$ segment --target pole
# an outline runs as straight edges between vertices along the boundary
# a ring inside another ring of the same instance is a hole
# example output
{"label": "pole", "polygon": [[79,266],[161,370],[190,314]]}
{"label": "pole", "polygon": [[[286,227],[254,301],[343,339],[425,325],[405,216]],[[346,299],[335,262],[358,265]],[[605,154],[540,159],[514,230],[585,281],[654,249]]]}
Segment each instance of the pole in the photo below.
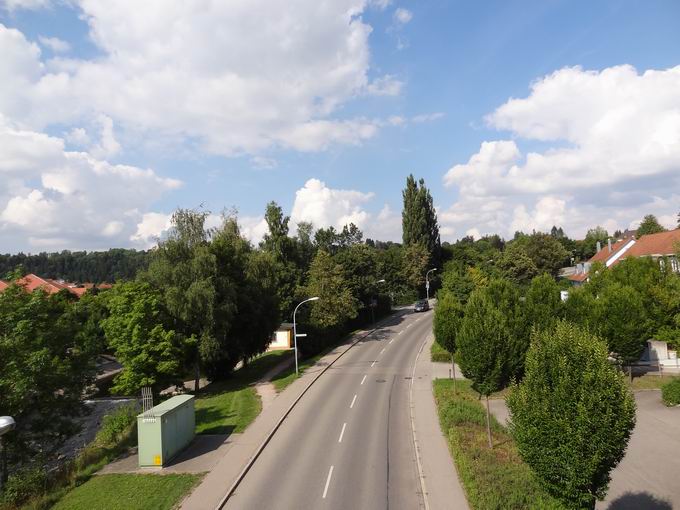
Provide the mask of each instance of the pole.
{"label": "pole", "polygon": [[297,339],[296,320],[296,316],[297,306],[296,308],[293,315],[294,337],[294,348],[295,366],[296,378],[298,375],[298,356]]}
{"label": "pole", "polygon": [[0,435],[0,494],[7,481],[8,476],[7,469],[6,450],[4,446],[2,437]]}

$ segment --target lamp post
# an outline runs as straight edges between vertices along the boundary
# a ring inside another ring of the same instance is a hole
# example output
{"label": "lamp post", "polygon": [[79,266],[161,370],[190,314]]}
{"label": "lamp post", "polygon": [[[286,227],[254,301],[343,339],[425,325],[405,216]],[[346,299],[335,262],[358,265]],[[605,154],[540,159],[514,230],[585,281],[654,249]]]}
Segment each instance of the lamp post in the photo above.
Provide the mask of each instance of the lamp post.
{"label": "lamp post", "polygon": [[426,274],[426,294],[428,302],[429,305],[429,287],[430,287],[429,283],[429,279],[428,277],[430,272],[437,271],[437,268],[433,268],[429,270],[428,270]]}
{"label": "lamp post", "polygon": [[319,300],[319,296],[311,297],[299,303],[296,307],[293,314],[294,343],[295,359],[295,364],[296,378],[298,375],[298,357],[297,338],[298,336],[302,337],[306,337],[306,334],[302,334],[298,335],[296,328],[296,313],[299,307],[303,304],[307,302]]}
{"label": "lamp post", "polygon": [[[374,313],[375,306],[373,305],[373,301],[371,297],[370,309],[371,307],[372,317],[372,323],[374,326],[375,322],[375,318]],[[385,279],[381,279],[374,283],[377,284],[384,283],[386,282]],[[376,305],[377,307],[377,302]]]}
{"label": "lamp post", "polygon": [[15,420],[9,416],[0,416],[0,492],[8,479],[7,466],[6,451],[3,442],[2,436],[8,432],[12,431],[15,427]]}

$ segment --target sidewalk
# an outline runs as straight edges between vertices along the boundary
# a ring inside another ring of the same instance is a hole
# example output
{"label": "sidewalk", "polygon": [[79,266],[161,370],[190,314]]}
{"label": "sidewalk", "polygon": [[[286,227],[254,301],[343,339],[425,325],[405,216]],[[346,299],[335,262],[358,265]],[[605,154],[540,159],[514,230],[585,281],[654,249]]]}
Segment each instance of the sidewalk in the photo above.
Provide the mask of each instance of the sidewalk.
{"label": "sidewalk", "polygon": [[[448,378],[451,366],[447,363],[435,363],[430,361],[430,348],[434,339],[431,332],[416,363],[413,384],[413,396],[415,431],[422,464],[428,508],[435,510],[443,509],[468,510],[469,507],[448,447],[446,439],[441,431],[433,391],[433,380],[437,378]],[[461,377],[459,369],[456,376]]]}
{"label": "sidewalk", "polygon": [[[181,510],[204,510],[217,508],[222,499],[234,483],[241,475],[243,470],[249,462],[258,452],[263,443],[295,402],[307,389],[316,377],[357,342],[370,334],[374,330],[363,330],[358,332],[346,341],[336,347],[308,369],[284,391],[278,394],[260,414],[244,433],[234,439],[227,453],[206,476],[198,487],[182,502]],[[386,319],[391,319],[400,312],[396,309],[396,314],[389,315]]]}

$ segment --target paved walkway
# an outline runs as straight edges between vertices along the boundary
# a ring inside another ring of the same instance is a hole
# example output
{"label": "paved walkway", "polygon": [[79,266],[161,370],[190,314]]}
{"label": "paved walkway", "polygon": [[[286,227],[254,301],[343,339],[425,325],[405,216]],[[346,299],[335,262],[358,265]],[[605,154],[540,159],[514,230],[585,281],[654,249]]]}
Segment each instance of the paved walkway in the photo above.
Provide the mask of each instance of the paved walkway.
{"label": "paved walkway", "polygon": [[[637,407],[637,423],[630,440],[625,457],[613,471],[607,498],[597,504],[597,510],[665,510],[680,509],[680,430],[680,407],[668,408],[663,405],[659,390],[636,391],[635,396]],[[503,399],[495,399],[490,401],[492,412],[500,423],[505,423],[508,416],[507,407]]]}
{"label": "paved walkway", "polygon": [[[414,396],[414,417],[416,433],[425,481],[425,487],[429,508],[433,510],[445,509],[462,510],[467,510],[469,507],[448,447],[446,439],[440,427],[433,391],[433,381],[437,378],[449,378],[450,363],[438,363],[430,361],[430,348],[434,339],[431,332],[415,366],[413,390]],[[457,376],[461,376],[457,369]]]}
{"label": "paved walkway", "polygon": [[261,400],[263,411],[269,407],[277,396],[278,394],[274,385],[271,381],[276,375],[293,365],[295,360],[294,357],[290,357],[277,365],[264,374],[262,378],[255,383],[255,388]]}

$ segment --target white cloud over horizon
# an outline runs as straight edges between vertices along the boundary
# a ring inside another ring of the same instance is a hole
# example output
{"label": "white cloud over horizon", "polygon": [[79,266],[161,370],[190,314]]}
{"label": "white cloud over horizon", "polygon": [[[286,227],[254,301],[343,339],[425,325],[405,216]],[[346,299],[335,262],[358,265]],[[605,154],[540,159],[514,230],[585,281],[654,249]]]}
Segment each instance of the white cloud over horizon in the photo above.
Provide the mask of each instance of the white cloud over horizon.
{"label": "white cloud over horizon", "polygon": [[[632,66],[623,65],[596,71],[586,71],[578,67],[561,69],[532,83],[529,97],[510,99],[485,118],[490,127],[509,132],[514,139],[485,141],[466,163],[455,165],[444,174],[443,182],[446,187],[458,189],[458,199],[439,214],[443,234],[452,239],[462,237],[472,229],[481,234],[499,233],[510,237],[515,230],[548,230],[553,225],[562,225],[570,236],[581,237],[591,227],[601,225],[611,230],[635,226],[647,212],[656,214],[667,227],[675,227],[674,220],[680,206],[680,66],[664,70],[649,70],[639,74]],[[520,148],[521,140],[539,142],[548,148],[523,152]]]}

